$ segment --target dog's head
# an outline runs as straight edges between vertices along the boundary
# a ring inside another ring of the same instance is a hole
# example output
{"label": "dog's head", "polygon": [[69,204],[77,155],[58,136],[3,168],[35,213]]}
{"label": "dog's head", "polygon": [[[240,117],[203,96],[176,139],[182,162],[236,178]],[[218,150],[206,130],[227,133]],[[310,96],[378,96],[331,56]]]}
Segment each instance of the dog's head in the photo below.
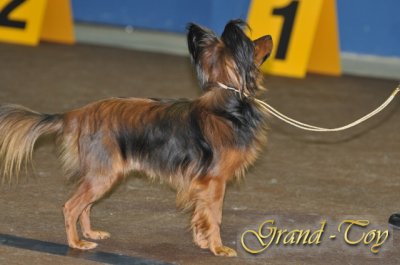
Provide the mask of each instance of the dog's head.
{"label": "dog's head", "polygon": [[213,31],[192,23],[187,26],[188,34],[187,36],[188,46],[192,61],[195,65],[197,74],[201,87],[205,90],[215,86],[219,82],[236,89],[243,93],[253,95],[260,88],[259,81],[261,77],[259,70],[259,66],[267,59],[271,52],[273,44],[271,36],[267,35],[252,41],[247,37],[242,28],[248,25],[241,20],[232,20],[226,25],[220,39]]}

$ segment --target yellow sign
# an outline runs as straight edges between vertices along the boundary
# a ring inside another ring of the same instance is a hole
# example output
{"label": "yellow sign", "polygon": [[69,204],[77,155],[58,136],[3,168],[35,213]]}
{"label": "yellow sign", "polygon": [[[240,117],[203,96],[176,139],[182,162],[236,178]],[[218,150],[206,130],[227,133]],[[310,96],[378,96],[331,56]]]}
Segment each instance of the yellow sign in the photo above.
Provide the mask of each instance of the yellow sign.
{"label": "yellow sign", "polygon": [[46,41],[50,41],[69,44],[73,44],[75,42],[74,33],[72,14],[71,10],[71,6],[69,0],[49,0],[47,5],[46,10],[44,17],[43,26],[41,34],[41,39]]}
{"label": "yellow sign", "polygon": [[307,69],[314,72],[337,75],[340,74],[339,50],[335,3],[333,0],[253,0],[249,11],[248,22],[252,30],[251,34],[255,38],[263,35],[270,34],[274,41],[274,50],[269,60],[263,65],[262,70],[269,73],[297,77],[304,77],[307,71]]}
{"label": "yellow sign", "polygon": [[36,45],[39,40],[40,31],[42,27],[43,16],[47,0],[0,0],[0,41],[21,43],[31,45]]}
{"label": "yellow sign", "polygon": [[32,45],[37,45],[41,36],[43,36],[43,39],[68,43],[74,43],[72,18],[70,9],[69,0],[0,0],[0,41]]}

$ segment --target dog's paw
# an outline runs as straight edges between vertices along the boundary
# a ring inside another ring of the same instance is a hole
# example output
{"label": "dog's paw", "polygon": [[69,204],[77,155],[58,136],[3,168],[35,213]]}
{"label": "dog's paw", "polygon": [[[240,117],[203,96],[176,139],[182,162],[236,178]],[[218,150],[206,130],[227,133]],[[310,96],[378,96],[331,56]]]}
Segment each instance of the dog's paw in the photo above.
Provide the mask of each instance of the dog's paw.
{"label": "dog's paw", "polygon": [[204,239],[198,239],[194,240],[195,244],[200,247],[200,248],[205,249],[209,248],[209,245],[208,240]]}
{"label": "dog's paw", "polygon": [[85,238],[87,238],[95,240],[107,239],[111,237],[110,233],[103,231],[99,231],[91,230],[93,231],[85,232],[83,234]]}
{"label": "dog's paw", "polygon": [[201,233],[196,232],[196,229],[194,229],[193,233],[193,237],[194,243],[198,246],[203,249],[208,249],[209,247],[209,243],[206,237]]}
{"label": "dog's paw", "polygon": [[218,246],[220,247],[216,247],[213,249],[210,250],[215,254],[213,255],[220,256],[233,257],[237,256],[237,252],[235,250],[225,246]]}
{"label": "dog's paw", "polygon": [[98,244],[97,243],[81,240],[78,241],[73,243],[69,243],[69,245],[71,248],[83,250],[88,250],[96,248]]}

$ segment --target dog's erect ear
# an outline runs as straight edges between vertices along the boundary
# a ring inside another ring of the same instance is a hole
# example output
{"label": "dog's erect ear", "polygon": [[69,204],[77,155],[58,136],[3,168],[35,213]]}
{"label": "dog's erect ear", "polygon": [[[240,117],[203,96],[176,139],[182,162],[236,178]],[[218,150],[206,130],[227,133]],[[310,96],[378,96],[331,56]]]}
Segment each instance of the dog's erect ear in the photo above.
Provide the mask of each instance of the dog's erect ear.
{"label": "dog's erect ear", "polygon": [[232,20],[227,23],[221,36],[221,38],[224,42],[229,48],[235,48],[239,45],[246,45],[241,43],[242,42],[250,41],[249,40],[245,33],[244,34],[243,28],[249,27],[248,26],[245,21],[244,21],[240,19],[235,19],[237,20]]}
{"label": "dog's erect ear", "polygon": [[197,63],[199,60],[204,48],[216,41],[217,41],[217,38],[214,32],[211,31],[193,23],[189,23],[187,27],[187,40],[189,52],[194,63]]}
{"label": "dog's erect ear", "polygon": [[243,20],[238,19],[236,20],[231,20],[225,27],[221,37],[222,40],[225,44],[231,51],[235,59],[238,64],[247,63],[251,64],[253,53],[253,45],[250,39],[247,37],[242,28],[249,27]]}
{"label": "dog's erect ear", "polygon": [[236,70],[238,75],[240,76],[240,80],[241,86],[237,88],[243,93],[245,88],[255,87],[255,81],[253,73],[256,67],[254,63],[254,46],[253,42],[249,39],[242,29],[249,26],[242,20],[238,19],[236,20],[232,20],[226,25],[222,34],[221,39],[227,48],[230,52],[236,64],[237,68]]}
{"label": "dog's erect ear", "polygon": [[272,38],[269,34],[259,38],[253,41],[255,49],[255,53],[254,58],[256,65],[259,66],[268,58],[271,52],[273,47],[273,43]]}

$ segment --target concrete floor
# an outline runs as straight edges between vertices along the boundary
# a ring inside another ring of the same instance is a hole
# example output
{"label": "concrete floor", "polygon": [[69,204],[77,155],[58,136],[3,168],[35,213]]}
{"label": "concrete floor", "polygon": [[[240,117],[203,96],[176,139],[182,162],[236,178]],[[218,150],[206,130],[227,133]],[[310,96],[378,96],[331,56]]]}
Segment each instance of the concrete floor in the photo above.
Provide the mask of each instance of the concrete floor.
{"label": "concrete floor", "polygon": [[[148,182],[144,177],[135,175],[128,178],[116,188],[113,194],[96,205],[93,212],[93,222],[95,227],[111,232],[112,238],[101,242],[97,250],[180,264],[400,264],[400,232],[389,229],[390,237],[377,256],[371,253],[368,246],[357,245],[352,247],[343,242],[343,234],[337,233],[338,239],[330,241],[328,232],[334,232],[341,221],[347,219],[367,219],[379,230],[388,230],[387,220],[390,214],[400,210],[399,196],[400,184],[400,100],[398,99],[385,112],[358,127],[341,133],[314,133],[299,131],[271,117],[270,122],[269,144],[257,162],[249,171],[244,181],[230,185],[225,199],[222,235],[225,244],[238,250],[239,258],[217,258],[193,245],[188,227],[188,214],[176,211],[174,202],[175,194],[168,186]],[[66,111],[98,99],[116,96],[157,97],[196,97],[199,93],[188,58],[175,56],[85,45],[67,46],[43,44],[36,48],[0,44],[0,102],[21,104],[41,112],[53,113]],[[398,84],[394,81],[344,76],[340,78],[310,75],[304,80],[266,76],[267,91],[265,98],[282,112],[305,122],[321,126],[334,127],[345,124],[365,114],[381,103]],[[65,244],[65,235],[61,207],[74,190],[63,177],[51,139],[45,139],[38,144],[34,159],[37,173],[22,177],[11,185],[3,184],[0,188],[0,233]],[[274,219],[280,228],[317,229],[321,220],[327,220],[327,233],[319,246],[276,246],[257,256],[246,254],[240,243],[240,236],[247,228],[255,228],[267,219]],[[67,256],[57,256],[0,245],[0,264],[98,264],[94,262]],[[354,237],[373,228],[354,231]]]}

